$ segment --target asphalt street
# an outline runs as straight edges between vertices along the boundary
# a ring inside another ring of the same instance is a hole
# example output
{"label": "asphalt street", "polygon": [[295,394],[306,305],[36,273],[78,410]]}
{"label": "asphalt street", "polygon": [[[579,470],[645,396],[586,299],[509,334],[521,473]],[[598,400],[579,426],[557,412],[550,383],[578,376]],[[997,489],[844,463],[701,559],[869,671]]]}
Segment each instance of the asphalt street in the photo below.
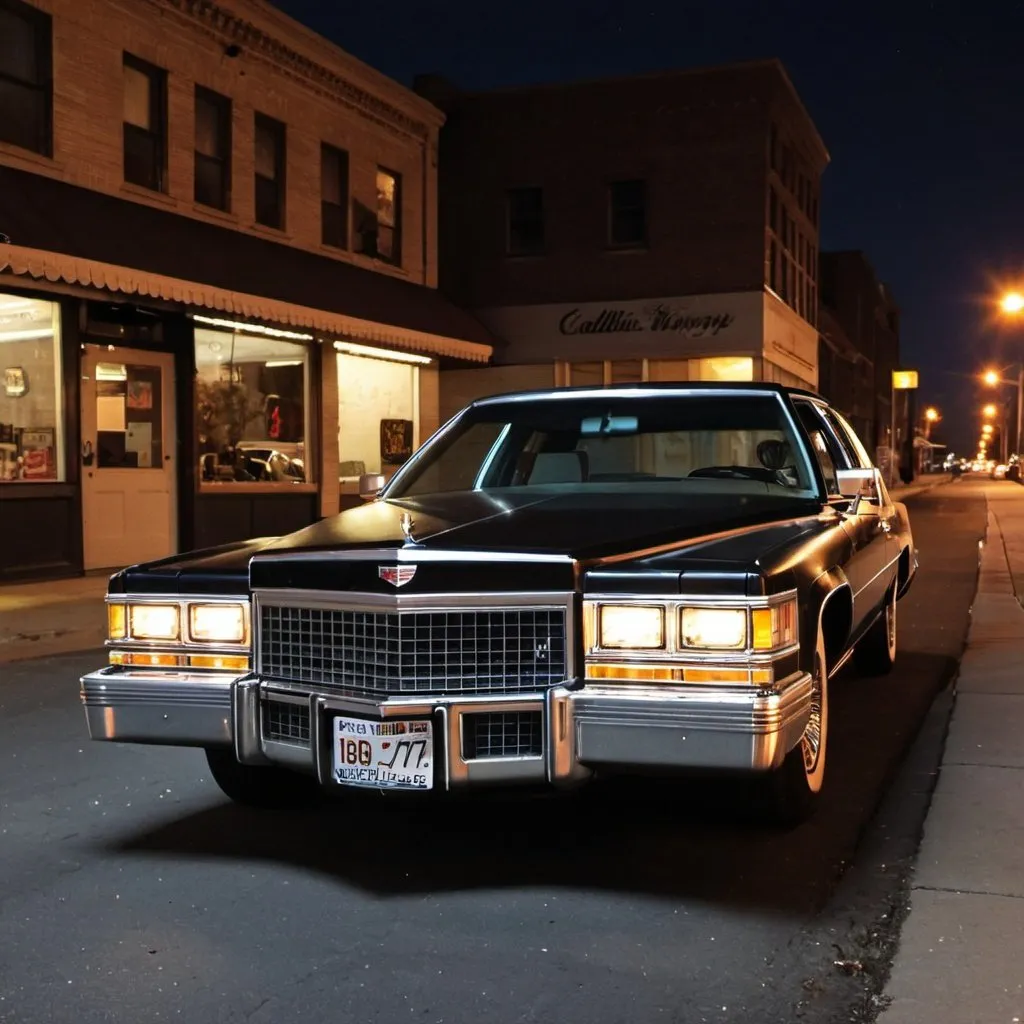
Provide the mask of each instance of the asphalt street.
{"label": "asphalt street", "polygon": [[[836,953],[811,936],[827,934],[843,949],[857,916],[834,895],[861,842],[872,843],[872,820],[931,704],[955,673],[975,587],[985,510],[981,487],[966,481],[945,486],[909,501],[923,569],[899,611],[899,663],[893,677],[868,681],[848,673],[832,684],[828,801],[813,821],[790,833],[773,833],[732,818],[722,785],[599,787],[558,799],[485,798],[419,805],[378,796],[296,813],[261,813],[233,807],[214,788],[201,752],[90,743],[78,699],[78,675],[99,663],[97,653],[0,666],[0,1022],[137,1022],[149,1021],[395,1024],[407,1022],[574,1023],[848,1020],[827,993]],[[923,806],[885,824],[911,840],[920,828]],[[864,890],[872,904],[895,894]]]}

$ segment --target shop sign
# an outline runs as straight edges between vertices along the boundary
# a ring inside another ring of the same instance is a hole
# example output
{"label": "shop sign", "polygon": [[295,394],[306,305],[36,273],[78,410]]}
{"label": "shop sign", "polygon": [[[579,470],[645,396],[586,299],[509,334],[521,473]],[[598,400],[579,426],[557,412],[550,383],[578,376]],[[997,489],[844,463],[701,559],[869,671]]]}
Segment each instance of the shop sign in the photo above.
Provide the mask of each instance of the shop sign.
{"label": "shop sign", "polygon": [[641,333],[674,335],[689,338],[714,337],[735,323],[735,315],[721,309],[698,313],[685,303],[677,304],[661,301],[647,305],[605,306],[586,310],[576,307],[563,314],[558,322],[559,333],[565,336]]}

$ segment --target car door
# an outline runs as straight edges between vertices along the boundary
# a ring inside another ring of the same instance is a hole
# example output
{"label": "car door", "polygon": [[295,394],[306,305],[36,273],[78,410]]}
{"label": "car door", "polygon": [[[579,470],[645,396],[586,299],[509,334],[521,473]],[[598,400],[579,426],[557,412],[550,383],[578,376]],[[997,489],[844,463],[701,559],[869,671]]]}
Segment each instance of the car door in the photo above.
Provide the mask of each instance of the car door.
{"label": "car door", "polygon": [[[885,556],[881,574],[876,582],[881,594],[879,600],[883,600],[898,572],[898,560],[901,553],[898,532],[899,518],[898,511],[884,482],[879,478],[879,503],[878,512],[881,530],[885,535]],[[864,469],[875,469],[874,465],[865,447],[851,425],[836,409],[822,406],[822,413],[848,448],[855,465]]]}
{"label": "car door", "polygon": [[[845,517],[842,528],[849,538],[851,546],[850,556],[844,569],[853,593],[853,633],[856,638],[871,622],[884,594],[883,581],[879,578],[885,567],[887,531],[883,526],[878,507],[867,501],[861,501],[855,514]],[[853,462],[851,453],[840,440],[818,402],[807,400],[799,400],[794,402],[804,426],[816,448],[822,449],[833,466],[833,476],[837,470],[859,468],[859,462]],[[823,455],[819,450],[818,459],[821,464]]]}

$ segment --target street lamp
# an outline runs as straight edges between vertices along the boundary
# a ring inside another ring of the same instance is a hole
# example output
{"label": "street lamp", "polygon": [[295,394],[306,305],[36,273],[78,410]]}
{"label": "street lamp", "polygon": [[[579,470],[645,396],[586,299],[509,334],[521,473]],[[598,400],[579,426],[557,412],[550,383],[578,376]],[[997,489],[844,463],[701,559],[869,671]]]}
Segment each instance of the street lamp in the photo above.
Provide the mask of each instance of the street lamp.
{"label": "street lamp", "polygon": [[1016,291],[1006,292],[1001,298],[1000,305],[1003,312],[1011,315],[1015,315],[1024,312],[1024,295]]}
{"label": "street lamp", "polygon": [[982,412],[984,416],[989,417],[994,417],[997,412],[997,408],[995,404],[989,403],[983,407]]}

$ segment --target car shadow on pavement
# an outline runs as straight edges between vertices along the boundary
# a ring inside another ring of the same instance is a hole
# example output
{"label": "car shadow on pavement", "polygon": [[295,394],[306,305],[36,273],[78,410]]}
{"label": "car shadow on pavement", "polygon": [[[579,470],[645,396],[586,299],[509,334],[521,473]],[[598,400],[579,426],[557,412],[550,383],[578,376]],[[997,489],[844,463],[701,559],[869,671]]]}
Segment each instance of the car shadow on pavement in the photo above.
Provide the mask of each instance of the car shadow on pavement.
{"label": "car shadow on pavement", "polygon": [[830,777],[827,797],[814,819],[787,832],[753,824],[750,789],[742,784],[715,779],[672,783],[639,779],[596,782],[570,793],[495,792],[453,797],[352,792],[311,810],[259,811],[222,803],[108,844],[105,853],[280,863],[328,876],[378,896],[526,887],[586,889],[677,900],[695,898],[728,906],[801,916],[816,913],[832,891],[934,697],[956,668],[953,659],[912,652],[901,657],[901,672],[932,680],[901,693],[899,676],[867,681],[844,673],[833,685]]}

